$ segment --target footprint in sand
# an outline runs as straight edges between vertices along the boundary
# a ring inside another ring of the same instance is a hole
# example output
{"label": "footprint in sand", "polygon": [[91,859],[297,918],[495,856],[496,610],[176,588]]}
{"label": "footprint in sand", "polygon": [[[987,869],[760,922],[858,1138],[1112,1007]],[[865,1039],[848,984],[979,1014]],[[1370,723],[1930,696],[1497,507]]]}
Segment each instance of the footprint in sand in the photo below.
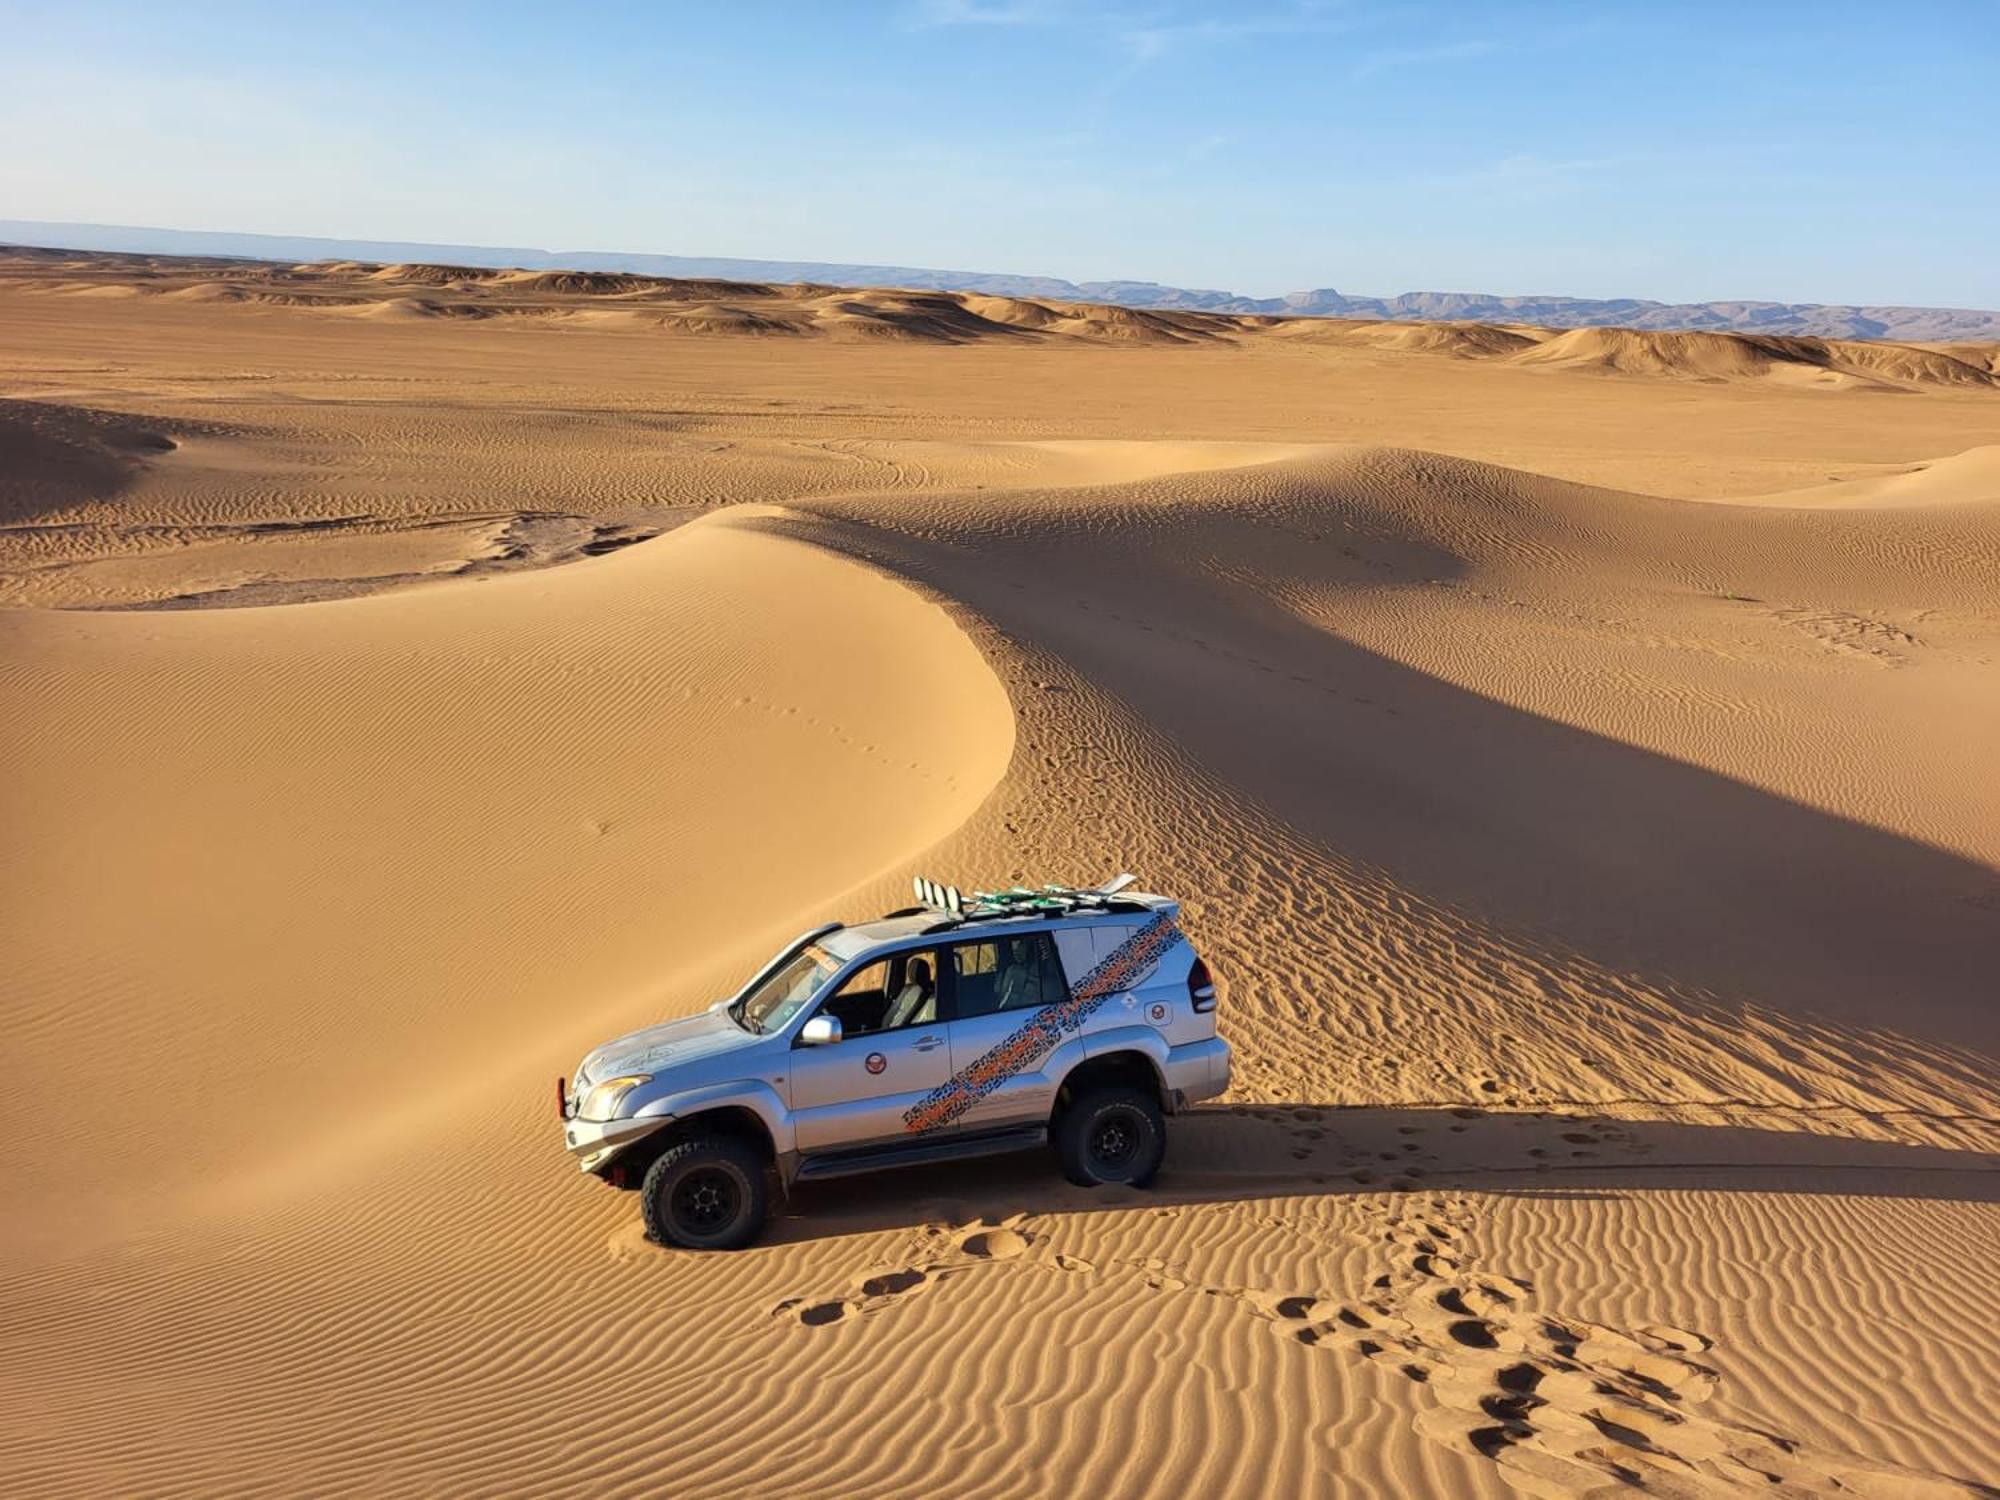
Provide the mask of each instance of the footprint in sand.
{"label": "footprint in sand", "polygon": [[906,1268],[876,1275],[863,1281],[861,1289],[865,1296],[880,1297],[899,1295],[927,1281],[926,1272],[917,1268]]}
{"label": "footprint in sand", "polygon": [[1635,1331],[1642,1340],[1681,1352],[1697,1353],[1713,1348],[1712,1341],[1698,1333],[1664,1324],[1646,1324]]}
{"label": "footprint in sand", "polygon": [[1015,1258],[1025,1253],[1030,1243],[1029,1239],[1015,1228],[1002,1227],[991,1229],[983,1229],[970,1233],[960,1240],[958,1248],[965,1254],[981,1259],[1002,1260]]}
{"label": "footprint in sand", "polygon": [[1146,1285],[1153,1290],[1175,1292],[1187,1289],[1189,1283],[1172,1272],[1165,1261],[1155,1258],[1147,1258],[1135,1263],[1137,1268],[1146,1273]]}
{"label": "footprint in sand", "polygon": [[[865,1274],[858,1282],[856,1295],[836,1298],[789,1298],[775,1305],[771,1315],[814,1327],[855,1320],[878,1311],[897,1300],[931,1288],[980,1263],[1018,1258],[1029,1250],[1035,1237],[1017,1227],[1020,1215],[998,1225],[978,1222],[952,1230],[932,1224],[916,1237],[919,1250],[937,1258]],[[1089,1263],[1071,1259],[1066,1269],[1090,1269]]]}
{"label": "footprint in sand", "polygon": [[841,1321],[858,1310],[858,1304],[848,1299],[812,1300],[793,1297],[782,1302],[772,1309],[772,1317],[787,1318],[804,1326],[822,1326]]}
{"label": "footprint in sand", "polygon": [[[1473,1226],[1470,1216],[1434,1198],[1422,1220],[1390,1219],[1391,1270],[1374,1280],[1372,1295],[1359,1303],[1245,1292],[1240,1297],[1288,1339],[1313,1349],[1346,1352],[1424,1386],[1431,1402],[1414,1420],[1419,1435],[1499,1467],[1501,1479],[1519,1491],[1554,1500],[1616,1494],[1844,1493],[1970,1496],[1993,1493],[1962,1482],[1810,1447],[1771,1433],[1707,1417],[1700,1409],[1720,1383],[1716,1371],[1692,1358],[1712,1347],[1706,1336],[1668,1323],[1646,1323],[1630,1331],[1527,1310],[1529,1282],[1476,1269],[1463,1244]],[[1456,1255],[1439,1253],[1448,1238]]]}
{"label": "footprint in sand", "polygon": [[773,1317],[788,1318],[803,1326],[816,1327],[857,1320],[860,1316],[874,1311],[891,1300],[930,1284],[937,1276],[920,1268],[909,1267],[872,1274],[862,1279],[857,1297],[816,1299],[794,1298],[785,1300],[772,1309]]}

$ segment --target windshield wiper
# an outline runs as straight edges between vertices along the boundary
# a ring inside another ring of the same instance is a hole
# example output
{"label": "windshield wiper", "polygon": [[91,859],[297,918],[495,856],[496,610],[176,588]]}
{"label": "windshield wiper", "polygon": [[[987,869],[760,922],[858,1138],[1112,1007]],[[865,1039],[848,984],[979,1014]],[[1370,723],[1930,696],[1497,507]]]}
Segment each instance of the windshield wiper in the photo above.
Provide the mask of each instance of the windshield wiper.
{"label": "windshield wiper", "polygon": [[760,1023],[750,1016],[746,1003],[739,1002],[739,1004],[730,1008],[729,1014],[738,1025],[751,1034],[762,1035],[764,1030]]}

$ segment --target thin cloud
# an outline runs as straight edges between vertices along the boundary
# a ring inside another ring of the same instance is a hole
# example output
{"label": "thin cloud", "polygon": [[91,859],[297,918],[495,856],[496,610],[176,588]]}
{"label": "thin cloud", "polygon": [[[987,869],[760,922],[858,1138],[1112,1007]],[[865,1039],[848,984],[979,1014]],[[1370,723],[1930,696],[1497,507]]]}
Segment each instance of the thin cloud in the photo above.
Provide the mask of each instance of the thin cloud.
{"label": "thin cloud", "polygon": [[1358,60],[1351,71],[1351,77],[1358,81],[1387,71],[1464,61],[1490,55],[1500,50],[1498,42],[1482,39],[1469,39],[1461,41],[1407,49],[1382,49],[1367,54]]}
{"label": "thin cloud", "polygon": [[1351,29],[1353,22],[1335,15],[1329,6],[1307,0],[1287,9],[1223,20],[1164,21],[1123,27],[1114,32],[1116,42],[1134,64],[1146,64],[1188,46],[1217,45],[1252,39],[1308,35],[1330,35]]}

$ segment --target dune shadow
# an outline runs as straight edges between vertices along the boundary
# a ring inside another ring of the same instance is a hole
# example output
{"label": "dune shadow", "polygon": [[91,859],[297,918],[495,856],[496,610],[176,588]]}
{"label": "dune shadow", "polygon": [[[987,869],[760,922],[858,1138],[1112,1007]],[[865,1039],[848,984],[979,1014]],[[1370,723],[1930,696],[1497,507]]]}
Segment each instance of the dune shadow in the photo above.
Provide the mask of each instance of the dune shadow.
{"label": "dune shadow", "polygon": [[[1204,769],[1309,841],[1428,900],[1492,923],[1530,944],[1583,956],[1603,970],[1800,1018],[1894,1031],[1945,1048],[2000,1051],[2000,871],[1943,849],[1805,805],[1729,777],[1502,703],[1371,651],[1283,607],[1248,580],[1279,566],[1289,577],[1420,585],[1452,567],[1440,554],[1414,567],[1404,538],[1285,536],[1283,561],[1273,563],[1271,534],[1225,514],[1171,532],[1113,523],[1043,535],[1032,525],[979,523],[913,538],[850,515],[758,523],[887,564],[981,613],[1022,644],[1050,652],[1135,712]],[[1182,842],[1226,837],[1192,805],[1159,811],[1187,821]],[[1178,872],[1147,870],[1167,890]]]}
{"label": "dune shadow", "polygon": [[177,436],[194,424],[161,419],[136,417],[58,401],[0,398],[0,527],[13,528],[35,523],[56,524],[79,506],[114,500],[127,491],[155,460],[177,450]]}

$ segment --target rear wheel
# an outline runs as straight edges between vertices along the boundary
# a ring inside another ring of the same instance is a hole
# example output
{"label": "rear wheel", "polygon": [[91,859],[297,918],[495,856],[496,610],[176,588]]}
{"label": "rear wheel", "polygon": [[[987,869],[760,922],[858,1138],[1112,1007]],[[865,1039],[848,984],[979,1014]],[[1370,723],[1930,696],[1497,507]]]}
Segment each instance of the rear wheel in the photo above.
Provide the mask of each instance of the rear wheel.
{"label": "rear wheel", "polygon": [[640,1194],[647,1232],[658,1242],[690,1249],[725,1250],[740,1248],[755,1239],[766,1218],[768,1187],[764,1160],[750,1144],[729,1135],[698,1136],[670,1147],[648,1168]]}
{"label": "rear wheel", "polygon": [[1165,1155],[1165,1123],[1157,1100],[1136,1089],[1108,1087],[1090,1090],[1074,1100],[1058,1121],[1054,1133],[1056,1150],[1065,1176],[1072,1182],[1085,1186],[1118,1184],[1139,1187],[1151,1182]]}

